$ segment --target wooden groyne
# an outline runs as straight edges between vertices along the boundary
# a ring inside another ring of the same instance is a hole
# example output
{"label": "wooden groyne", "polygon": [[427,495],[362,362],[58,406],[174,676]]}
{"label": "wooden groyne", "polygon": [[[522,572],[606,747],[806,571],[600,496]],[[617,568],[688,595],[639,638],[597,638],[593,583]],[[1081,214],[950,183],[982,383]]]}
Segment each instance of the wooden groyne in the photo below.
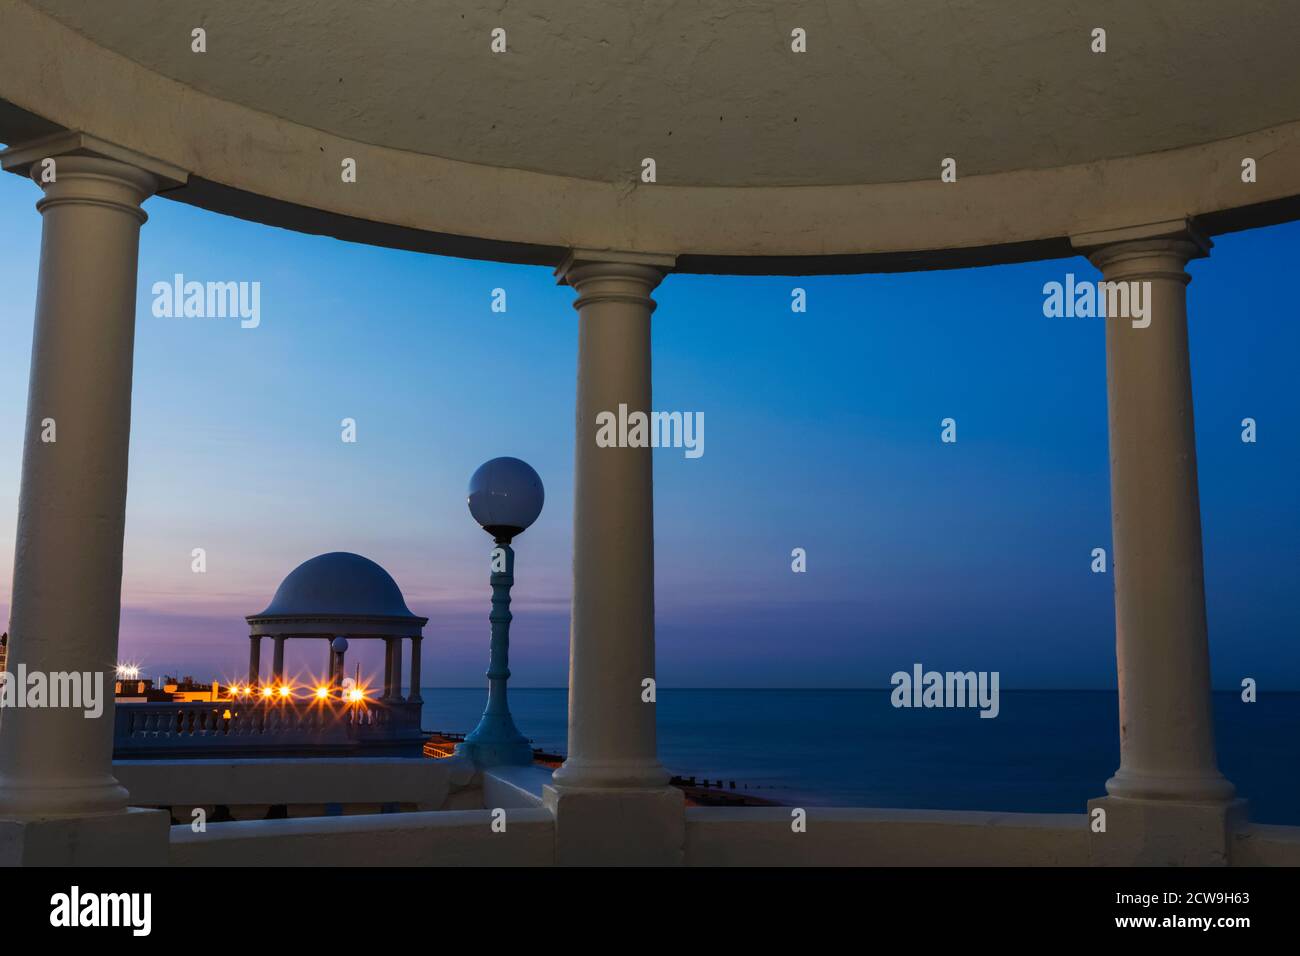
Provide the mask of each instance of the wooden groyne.
{"label": "wooden groyne", "polygon": [[[669,784],[682,790],[689,805],[704,806],[782,806],[782,801],[756,795],[745,785],[738,786],[736,781],[710,778],[698,778],[693,775],[688,777],[672,776]],[[456,745],[465,739],[465,733],[436,731],[430,734],[424,745],[423,752],[426,757],[441,759],[453,756]],[[555,770],[564,762],[564,755],[548,752],[540,748],[533,748],[534,763]]]}

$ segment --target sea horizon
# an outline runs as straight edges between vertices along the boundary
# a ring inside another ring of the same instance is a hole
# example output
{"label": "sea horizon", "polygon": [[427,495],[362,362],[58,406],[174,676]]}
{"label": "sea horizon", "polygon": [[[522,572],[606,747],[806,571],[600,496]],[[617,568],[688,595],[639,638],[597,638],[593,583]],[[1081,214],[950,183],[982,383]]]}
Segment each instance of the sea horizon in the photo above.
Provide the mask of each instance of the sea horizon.
{"label": "sea horizon", "polygon": [[[888,701],[892,688],[659,688],[657,695],[658,752],[666,768],[676,776],[722,781],[725,788],[792,805],[1057,813],[1084,812],[1088,800],[1105,795],[1105,782],[1119,766],[1118,691],[1005,689],[997,718],[981,720],[975,708],[894,708]],[[1269,691],[1253,703],[1244,703],[1238,690],[1213,692],[1220,769],[1249,803],[1252,821],[1300,825],[1300,769],[1292,758],[1294,741],[1300,738],[1300,691]],[[563,755],[567,747],[567,688],[509,688],[509,702],[517,726],[536,748]],[[424,729],[463,734],[473,729],[486,701],[485,688],[422,687]]]}
{"label": "sea horizon", "polygon": [[[894,687],[840,687],[788,686],[688,686],[659,684],[658,690],[756,691],[806,691],[822,693],[868,691],[891,691]],[[1115,688],[1002,687],[1000,693],[1116,693]],[[420,690],[482,690],[486,693],[486,685],[448,685],[438,686],[422,685]],[[566,685],[511,685],[510,690],[568,690]],[[1269,694],[1300,694],[1300,688],[1289,689],[1270,689]],[[1213,694],[1230,694],[1239,692],[1237,688],[1212,688]]]}

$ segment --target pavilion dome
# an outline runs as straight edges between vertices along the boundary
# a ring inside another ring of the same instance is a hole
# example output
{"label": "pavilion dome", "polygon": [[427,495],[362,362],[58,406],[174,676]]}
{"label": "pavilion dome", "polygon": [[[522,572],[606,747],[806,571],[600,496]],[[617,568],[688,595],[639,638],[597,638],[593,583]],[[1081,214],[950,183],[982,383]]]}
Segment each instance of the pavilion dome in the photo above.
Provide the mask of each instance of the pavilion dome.
{"label": "pavilion dome", "polygon": [[380,617],[418,619],[408,608],[396,582],[380,565],[363,556],[347,552],[331,552],[314,557],[302,563],[285,577],[267,608],[249,619],[272,617]]}

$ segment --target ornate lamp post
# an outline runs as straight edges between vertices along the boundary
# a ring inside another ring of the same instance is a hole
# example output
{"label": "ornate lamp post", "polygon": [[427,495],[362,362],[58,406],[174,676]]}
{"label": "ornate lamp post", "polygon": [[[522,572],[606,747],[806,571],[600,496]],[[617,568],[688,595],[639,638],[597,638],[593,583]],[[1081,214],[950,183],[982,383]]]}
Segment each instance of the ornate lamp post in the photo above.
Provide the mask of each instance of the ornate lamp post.
{"label": "ornate lamp post", "polygon": [[532,750],[527,739],[518,731],[508,710],[506,686],[510,674],[508,663],[510,589],[513,584],[514,553],[509,543],[536,520],[544,504],[544,489],[540,478],[531,466],[516,458],[502,457],[488,461],[477,469],[469,482],[468,505],[472,516],[494,539],[496,546],[492,553],[492,599],[488,702],[479,724],[456,749],[456,753],[470,756],[479,766],[528,765],[533,761]]}

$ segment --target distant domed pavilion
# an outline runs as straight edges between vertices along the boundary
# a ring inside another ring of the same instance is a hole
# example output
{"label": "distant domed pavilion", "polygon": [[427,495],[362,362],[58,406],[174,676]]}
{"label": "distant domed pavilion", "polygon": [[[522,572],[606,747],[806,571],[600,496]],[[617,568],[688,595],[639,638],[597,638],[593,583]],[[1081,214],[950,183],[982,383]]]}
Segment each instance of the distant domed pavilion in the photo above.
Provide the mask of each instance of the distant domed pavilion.
{"label": "distant domed pavilion", "polygon": [[[328,654],[326,675],[342,674],[342,659],[349,639],[382,639],[386,646],[382,700],[422,703],[420,692],[422,630],[429,620],[411,613],[395,580],[382,566],[367,558],[350,552],[331,552],[306,560],[284,578],[266,609],[246,618],[250,628],[249,684],[254,687],[261,684],[261,638],[272,637],[274,646],[270,685],[280,685],[284,679],[284,642],[291,637],[324,640]],[[410,697],[402,698],[402,639],[411,639]]]}

